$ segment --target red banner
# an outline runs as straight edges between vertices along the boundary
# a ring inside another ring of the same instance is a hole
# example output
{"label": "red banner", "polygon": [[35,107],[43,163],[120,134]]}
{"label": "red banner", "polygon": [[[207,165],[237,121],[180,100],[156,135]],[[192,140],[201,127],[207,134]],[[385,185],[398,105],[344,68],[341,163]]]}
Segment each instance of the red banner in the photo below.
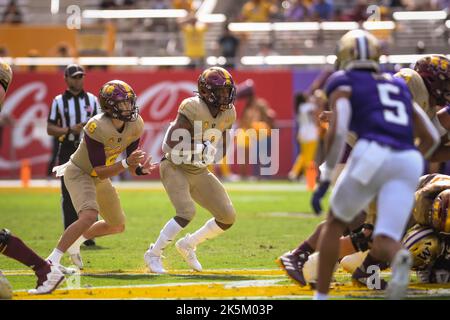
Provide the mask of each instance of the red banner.
{"label": "red banner", "polygon": [[[14,76],[13,82],[3,107],[2,114],[12,117],[13,125],[3,127],[2,144],[0,150],[0,178],[18,178],[20,174],[20,164],[22,159],[30,159],[33,179],[45,177],[53,140],[46,134],[46,122],[51,103],[55,96],[64,92],[66,88],[62,74],[46,73],[21,73],[17,72]],[[146,123],[145,132],[141,145],[144,150],[152,155],[156,161],[162,156],[161,144],[167,124],[175,118],[179,104],[183,99],[193,95],[199,71],[185,71],[163,70],[162,71],[132,72],[109,72],[89,71],[85,80],[85,90],[97,94],[102,84],[113,79],[119,79],[131,84],[138,96],[138,104],[140,108],[140,113]],[[267,100],[270,105],[277,113],[277,122],[283,126],[293,119],[292,96],[292,73],[288,71],[260,71],[256,72],[233,72],[233,76],[237,85],[248,79],[254,80],[256,95]],[[291,164],[292,154],[292,132],[290,128],[282,128],[280,132],[279,148],[280,160],[278,176],[285,176]],[[244,106],[244,101],[237,101],[238,119]]]}

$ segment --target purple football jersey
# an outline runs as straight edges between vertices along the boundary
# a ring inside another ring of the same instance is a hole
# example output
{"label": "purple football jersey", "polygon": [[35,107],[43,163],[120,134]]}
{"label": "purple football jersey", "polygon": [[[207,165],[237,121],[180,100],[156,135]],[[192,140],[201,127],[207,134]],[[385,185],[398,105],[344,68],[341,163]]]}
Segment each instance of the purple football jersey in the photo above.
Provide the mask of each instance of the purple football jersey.
{"label": "purple football jersey", "polygon": [[372,141],[376,141],[383,145],[387,145],[395,149],[400,150],[415,149],[413,133],[413,113],[412,96],[404,80],[399,78],[395,78],[389,74],[371,73],[373,72],[362,70],[352,70],[350,71],[339,71],[333,74],[328,80],[325,89],[328,96],[335,90],[341,87],[351,90],[351,96],[350,100],[351,104],[352,112],[351,120],[349,129],[357,134],[359,138],[363,138]]}

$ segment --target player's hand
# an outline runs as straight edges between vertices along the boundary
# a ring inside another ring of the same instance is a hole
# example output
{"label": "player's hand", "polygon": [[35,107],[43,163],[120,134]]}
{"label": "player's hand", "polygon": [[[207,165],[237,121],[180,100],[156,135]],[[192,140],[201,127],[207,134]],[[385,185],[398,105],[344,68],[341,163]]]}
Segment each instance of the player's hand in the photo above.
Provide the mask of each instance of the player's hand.
{"label": "player's hand", "polygon": [[331,119],[333,112],[331,111],[322,111],[319,115],[319,120],[322,122],[329,123]]}
{"label": "player's hand", "polygon": [[142,173],[145,175],[149,174],[150,173],[157,167],[157,163],[153,163],[151,162],[152,158],[151,154],[150,157],[149,155],[141,166]]}
{"label": "player's hand", "polygon": [[136,150],[132,152],[128,158],[126,160],[129,166],[139,166],[140,163],[143,162],[145,157],[146,153],[140,149],[136,149]]}
{"label": "player's hand", "polygon": [[327,191],[330,185],[330,181],[322,181],[314,191],[311,200],[311,205],[316,215],[320,215],[322,213],[322,209],[321,202]]}
{"label": "player's hand", "polygon": [[76,134],[80,134],[83,129],[83,123],[79,123],[77,124],[76,124],[70,127],[71,132],[75,133]]}

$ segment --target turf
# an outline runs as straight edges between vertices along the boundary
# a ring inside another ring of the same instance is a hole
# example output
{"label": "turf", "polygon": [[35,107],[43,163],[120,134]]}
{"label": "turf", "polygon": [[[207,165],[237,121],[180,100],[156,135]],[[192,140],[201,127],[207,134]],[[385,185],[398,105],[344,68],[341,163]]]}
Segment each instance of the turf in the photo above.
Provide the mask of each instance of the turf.
{"label": "turf", "polygon": [[[229,191],[237,212],[237,220],[234,226],[222,236],[204,243],[198,247],[197,254],[205,269],[273,269],[277,267],[274,261],[279,255],[294,247],[311,232],[321,219],[312,214],[309,205],[309,192],[272,191]],[[129,190],[119,190],[121,201],[127,217],[126,231],[122,234],[98,238],[96,247],[82,247],[82,254],[87,271],[94,270],[116,271],[125,270],[145,270],[143,255],[149,244],[156,239],[162,227],[175,214],[165,191]],[[0,226],[7,228],[20,237],[42,257],[47,257],[56,244],[62,232],[62,218],[59,191],[26,189],[18,190],[0,190]],[[221,280],[221,276],[200,277],[196,276],[179,276],[127,275],[109,276],[83,276],[81,286],[92,286],[136,285],[180,281],[202,281]],[[164,263],[167,269],[189,270],[186,264],[177,253],[173,245],[165,251]],[[7,276],[15,289],[33,288],[35,284],[34,276],[11,276]],[[212,216],[199,206],[193,222],[179,235],[194,231]],[[0,265],[2,270],[23,270],[27,267],[0,255]],[[246,276],[235,276],[236,280],[250,280],[256,277]],[[69,265],[69,259],[63,258],[63,264]],[[226,280],[234,280],[228,276]]]}

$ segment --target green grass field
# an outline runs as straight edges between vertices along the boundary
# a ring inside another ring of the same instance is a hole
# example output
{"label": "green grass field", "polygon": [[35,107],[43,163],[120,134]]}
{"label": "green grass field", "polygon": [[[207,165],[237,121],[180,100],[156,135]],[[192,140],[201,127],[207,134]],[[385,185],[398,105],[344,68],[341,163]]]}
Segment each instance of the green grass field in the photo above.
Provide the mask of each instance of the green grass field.
{"label": "green grass field", "polygon": [[[297,246],[299,242],[305,239],[322,218],[312,214],[309,205],[310,192],[299,190],[298,185],[281,182],[264,183],[269,189],[254,191],[258,184],[235,183],[226,185],[237,212],[237,221],[231,229],[216,239],[205,242],[198,247],[197,254],[205,270],[205,273],[192,273],[172,244],[166,249],[164,263],[166,269],[177,271],[166,275],[155,275],[147,273],[143,259],[143,255],[149,244],[155,240],[164,224],[174,215],[174,211],[164,191],[160,189],[142,190],[119,190],[122,205],[127,217],[127,225],[124,233],[95,239],[98,246],[90,248],[82,246],[82,254],[85,265],[80,281],[81,288],[136,286],[175,283],[232,282],[258,280],[277,281],[277,284],[289,285],[293,290],[298,290],[279,270],[274,260],[281,254]],[[0,226],[7,228],[20,237],[42,257],[46,258],[55,246],[62,231],[62,220],[59,191],[47,189],[0,189]],[[15,290],[28,289],[35,286],[35,276],[26,267],[12,260],[0,255],[0,269],[4,271]],[[192,222],[178,237],[195,230],[212,216],[199,206],[197,214]],[[338,277],[343,283],[348,282],[349,275]],[[237,272],[213,272],[231,268]],[[69,260],[66,256],[62,262],[69,266]],[[258,269],[271,271],[258,273]],[[236,185],[242,188],[236,190]]]}
{"label": "green grass field", "polygon": [[[312,230],[320,219],[313,215],[283,216],[283,212],[310,212],[307,192],[265,191],[229,191],[237,212],[237,221],[231,229],[220,237],[204,243],[197,249],[197,254],[205,269],[268,269],[276,268],[274,261],[280,254],[292,248]],[[127,219],[126,231],[122,234],[98,238],[96,248],[81,247],[86,269],[104,270],[145,269],[143,255],[149,244],[156,239],[165,223],[174,215],[174,211],[164,191],[128,190],[120,190],[119,194]],[[19,236],[41,256],[46,257],[55,246],[62,231],[62,219],[60,207],[60,196],[58,192],[33,190],[0,191],[0,206],[2,210],[0,218],[0,226],[6,227]],[[97,286],[120,284],[133,284],[152,283],[161,277],[154,279],[145,276],[124,278],[86,277],[83,281],[86,285]],[[170,269],[190,269],[180,257],[173,246],[169,246],[165,253],[165,266]],[[196,216],[181,234],[194,231],[212,216],[202,208],[198,207]],[[15,289],[34,287],[35,277],[11,276],[10,281]],[[0,255],[0,265],[2,270],[26,269],[23,265]],[[69,260],[65,258],[64,263],[69,264]]]}

